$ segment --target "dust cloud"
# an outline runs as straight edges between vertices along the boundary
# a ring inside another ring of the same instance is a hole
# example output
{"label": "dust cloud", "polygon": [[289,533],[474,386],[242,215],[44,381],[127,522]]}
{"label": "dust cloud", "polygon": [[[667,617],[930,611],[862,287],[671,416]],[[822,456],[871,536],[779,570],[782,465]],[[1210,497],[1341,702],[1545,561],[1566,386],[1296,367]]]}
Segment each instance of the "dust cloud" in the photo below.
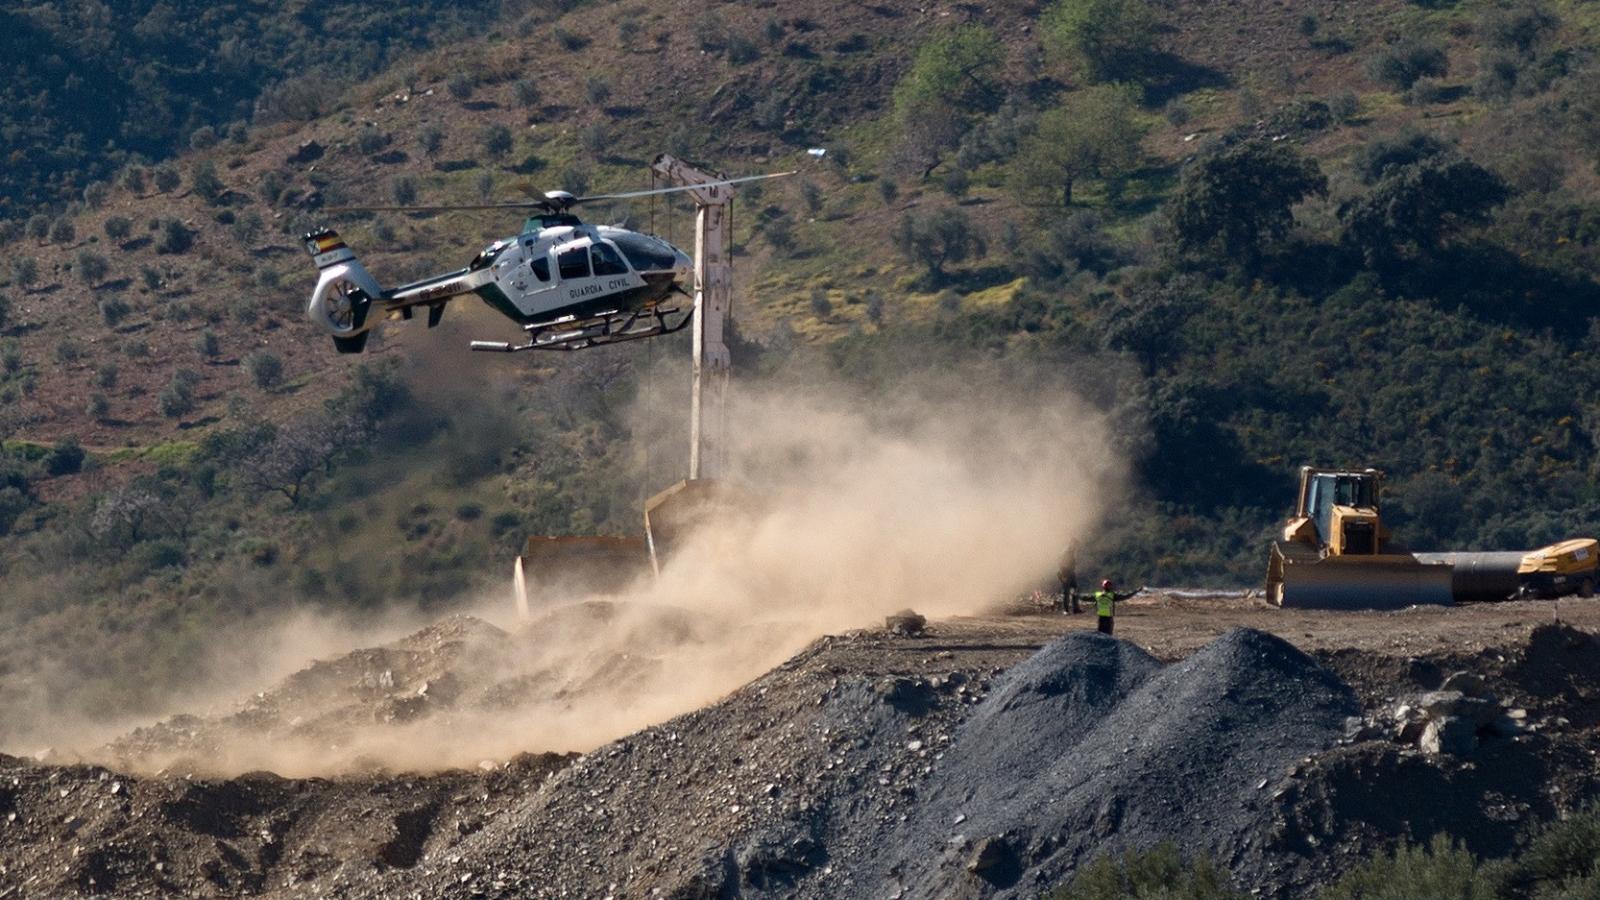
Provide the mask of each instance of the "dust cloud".
{"label": "dust cloud", "polygon": [[516,620],[507,577],[468,611],[409,634],[392,621],[385,635],[362,633],[336,622],[300,618],[250,642],[259,649],[252,671],[280,679],[224,715],[178,717],[130,732],[89,757],[132,768],[233,773],[263,768],[293,776],[379,769],[426,771],[507,759],[521,752],[582,751],[710,702],[771,668],[823,634],[882,624],[883,615],[909,607],[931,617],[976,613],[1047,580],[1063,547],[1086,536],[1123,489],[1124,469],[1107,446],[1103,416],[1061,383],[960,372],[903,383],[879,395],[831,383],[812,387],[739,385],[729,404],[724,503],[711,519],[676,541],[658,579],[646,569],[623,589],[603,596],[552,583],[534,571],[529,621]]}

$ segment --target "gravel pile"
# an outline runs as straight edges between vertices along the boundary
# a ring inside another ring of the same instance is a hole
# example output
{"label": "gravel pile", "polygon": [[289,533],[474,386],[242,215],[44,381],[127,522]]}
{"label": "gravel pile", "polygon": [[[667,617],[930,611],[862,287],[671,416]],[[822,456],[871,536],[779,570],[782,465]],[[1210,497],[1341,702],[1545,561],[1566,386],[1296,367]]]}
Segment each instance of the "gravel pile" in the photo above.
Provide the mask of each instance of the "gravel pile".
{"label": "gravel pile", "polygon": [[1254,880],[1244,848],[1273,818],[1270,788],[1306,757],[1334,746],[1361,710],[1355,695],[1338,678],[1286,642],[1261,632],[1239,629],[1227,634],[1181,662],[1165,667],[1131,644],[1088,633],[1070,634],[1004,675],[991,695],[959,730],[925,787],[926,797],[873,867],[888,874],[861,896],[1032,895],[1101,853],[1145,847],[1170,839],[1190,853],[1206,853],[1247,865],[1234,873],[1246,882]]}

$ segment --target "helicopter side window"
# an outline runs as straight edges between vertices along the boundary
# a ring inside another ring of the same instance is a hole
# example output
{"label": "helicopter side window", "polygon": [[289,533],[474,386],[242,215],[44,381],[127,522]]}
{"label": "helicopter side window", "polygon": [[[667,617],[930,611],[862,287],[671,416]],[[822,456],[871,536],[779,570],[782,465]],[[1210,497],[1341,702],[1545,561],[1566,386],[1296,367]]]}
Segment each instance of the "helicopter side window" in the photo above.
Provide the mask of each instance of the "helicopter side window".
{"label": "helicopter side window", "polygon": [[672,269],[676,262],[675,254],[672,248],[659,240],[635,233],[616,235],[613,239],[635,269],[641,272],[650,272]]}
{"label": "helicopter side window", "polygon": [[559,275],[563,280],[589,277],[589,255],[586,247],[578,247],[564,251],[559,254],[557,259]]}
{"label": "helicopter side window", "polygon": [[531,258],[530,267],[535,277],[541,282],[548,282],[550,279],[550,271],[548,255],[542,255]]}
{"label": "helicopter side window", "polygon": [[591,256],[594,276],[624,275],[628,273],[628,268],[615,248],[604,242],[597,242],[591,246]]}

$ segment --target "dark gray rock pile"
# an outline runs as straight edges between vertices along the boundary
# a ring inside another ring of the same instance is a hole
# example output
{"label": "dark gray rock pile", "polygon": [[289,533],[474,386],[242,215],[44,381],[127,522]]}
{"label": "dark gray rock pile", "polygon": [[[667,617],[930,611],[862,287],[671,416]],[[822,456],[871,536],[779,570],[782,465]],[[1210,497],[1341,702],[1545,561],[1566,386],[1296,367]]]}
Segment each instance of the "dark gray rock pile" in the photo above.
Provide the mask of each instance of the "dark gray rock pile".
{"label": "dark gray rock pile", "polygon": [[1247,883],[1253,880],[1246,846],[1269,828],[1273,811],[1268,788],[1306,757],[1335,745],[1361,709],[1352,691],[1332,674],[1283,640],[1257,631],[1236,629],[1179,663],[1165,666],[1131,644],[1096,634],[1076,633],[1062,638],[1002,676],[992,693],[958,731],[924,787],[923,798],[874,867],[887,875],[868,892],[875,896],[1033,895],[1097,855],[1173,840],[1187,852],[1216,855]]}

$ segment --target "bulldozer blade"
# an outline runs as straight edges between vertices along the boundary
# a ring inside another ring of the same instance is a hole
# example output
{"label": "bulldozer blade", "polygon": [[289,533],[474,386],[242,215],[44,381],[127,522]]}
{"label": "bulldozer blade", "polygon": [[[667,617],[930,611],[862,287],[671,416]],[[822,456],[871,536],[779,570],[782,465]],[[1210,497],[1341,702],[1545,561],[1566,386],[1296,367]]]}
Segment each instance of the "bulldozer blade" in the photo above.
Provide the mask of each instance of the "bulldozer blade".
{"label": "bulldozer blade", "polygon": [[1304,545],[1277,542],[1272,546],[1267,587],[1269,601],[1285,608],[1324,609],[1397,609],[1418,605],[1452,605],[1453,567],[1447,563],[1425,563],[1408,554],[1324,556]]}

